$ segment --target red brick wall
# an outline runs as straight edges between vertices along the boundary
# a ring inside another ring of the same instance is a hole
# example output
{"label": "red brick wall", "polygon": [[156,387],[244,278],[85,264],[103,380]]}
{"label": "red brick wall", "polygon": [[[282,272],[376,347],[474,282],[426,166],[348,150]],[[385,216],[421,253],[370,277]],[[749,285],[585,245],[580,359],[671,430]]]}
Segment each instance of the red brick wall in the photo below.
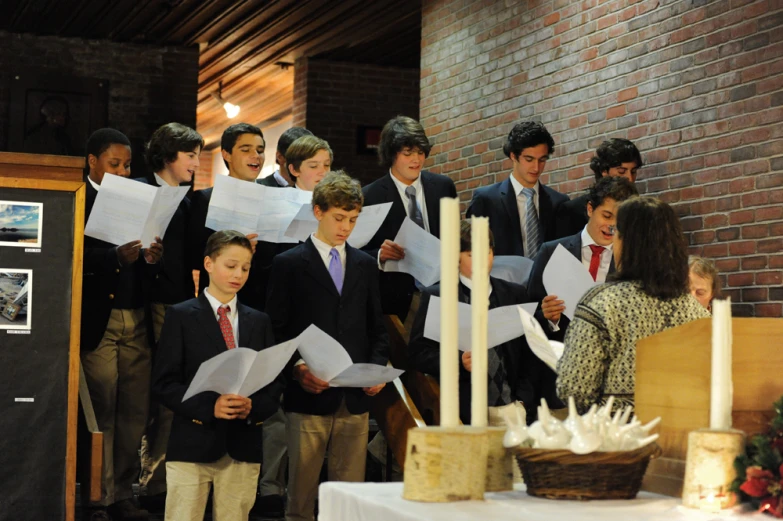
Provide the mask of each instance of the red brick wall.
{"label": "red brick wall", "polygon": [[646,160],[637,183],[641,193],[657,196],[673,205],[683,221],[692,252],[716,259],[737,315],[783,317],[783,3],[778,0],[643,0],[521,1],[423,0],[421,119],[435,144],[429,162],[430,168],[454,178],[465,208],[474,188],[506,178],[512,165],[502,152],[503,139],[515,122],[529,118],[543,121],[555,138],[556,150],[542,181],[562,192],[573,194],[589,186],[594,178],[587,165],[594,149],[607,137],[627,137],[635,142]]}
{"label": "red brick wall", "polygon": [[351,175],[364,183],[370,182],[384,174],[378,163],[376,153],[362,154],[357,153],[357,133],[359,126],[381,127],[391,118],[400,114],[418,119],[419,109],[419,70],[307,59],[299,59],[295,64],[293,125],[306,127],[316,135],[328,141],[334,153],[334,168],[344,168]]}

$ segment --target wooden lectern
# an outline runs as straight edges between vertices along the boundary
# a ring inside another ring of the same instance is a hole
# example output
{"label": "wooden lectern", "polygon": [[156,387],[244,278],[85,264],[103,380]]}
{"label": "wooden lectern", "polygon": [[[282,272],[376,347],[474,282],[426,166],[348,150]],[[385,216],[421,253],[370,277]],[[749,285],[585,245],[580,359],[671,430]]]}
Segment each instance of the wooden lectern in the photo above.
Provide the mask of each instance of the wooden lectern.
{"label": "wooden lectern", "polygon": [[[712,319],[701,319],[690,323],[661,332],[638,342],[636,353],[635,413],[644,422],[661,415],[659,444],[663,450],[662,457],[651,462],[643,485],[643,489],[673,496],[681,496],[689,431],[709,427],[710,409],[711,348]],[[748,436],[765,431],[772,416],[772,403],[783,394],[783,353],[780,342],[783,337],[783,319],[767,318],[734,318],[732,323],[733,427],[746,432]]]}

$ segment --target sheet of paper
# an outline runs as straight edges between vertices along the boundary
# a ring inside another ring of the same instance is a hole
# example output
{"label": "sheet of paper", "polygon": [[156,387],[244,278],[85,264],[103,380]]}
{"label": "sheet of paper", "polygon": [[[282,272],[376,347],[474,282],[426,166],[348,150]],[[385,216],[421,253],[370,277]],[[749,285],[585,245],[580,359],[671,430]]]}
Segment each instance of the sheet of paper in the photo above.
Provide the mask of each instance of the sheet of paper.
{"label": "sheet of paper", "polygon": [[[488,317],[488,348],[493,348],[499,345],[524,335],[524,331],[517,308],[521,307],[531,314],[535,312],[538,303],[527,303],[518,305],[503,306],[489,310]],[[471,308],[469,304],[459,302],[458,307],[459,324],[458,339],[458,346],[461,351],[470,351],[472,334],[471,319]],[[425,321],[424,336],[435,341],[440,342],[440,297],[432,296],[429,302],[427,314]]]}
{"label": "sheet of paper", "polygon": [[302,211],[304,205],[311,206],[312,192],[291,188],[281,189],[257,185],[264,189],[263,202],[260,206],[255,232],[259,234],[259,240],[276,243],[298,243],[299,239],[287,237],[286,232],[289,226],[297,215]]}
{"label": "sheet of paper", "polygon": [[440,240],[436,237],[414,223],[410,218],[406,217],[393,241],[405,249],[405,258],[398,261],[385,261],[384,272],[402,272],[410,274],[424,286],[429,286],[439,281],[440,275]]}
{"label": "sheet of paper", "polygon": [[576,258],[559,243],[552,255],[544,270],[542,280],[548,295],[556,295],[559,299],[564,301],[566,307],[564,313],[569,319],[573,319],[574,312],[579,301],[584,294],[596,284],[588,270],[582,263],[580,259]]}
{"label": "sheet of paper", "polygon": [[257,223],[263,202],[265,191],[265,186],[222,175],[217,175],[210,200],[205,227],[216,231],[227,230],[235,230],[246,235],[256,233]]}
{"label": "sheet of paper", "polygon": [[[156,187],[143,183],[107,173],[104,177],[89,218],[85,228],[85,235],[116,245],[122,245],[135,240],[141,240],[150,212],[153,207],[156,193]],[[144,243],[145,248],[150,243]]]}
{"label": "sheet of paper", "polygon": [[528,278],[533,264],[533,260],[529,258],[520,256],[504,255],[506,256],[495,256],[492,269],[490,275],[493,277],[518,284],[527,285]]}
{"label": "sheet of paper", "polygon": [[310,325],[306,330],[299,335],[299,352],[310,370],[316,377],[328,382],[344,371],[353,364],[351,357],[339,342],[314,325]]}
{"label": "sheet of paper", "polygon": [[357,220],[356,225],[349,238],[347,243],[356,248],[362,248],[374,237],[378,230],[385,220],[390,210],[393,203],[383,203],[376,205],[363,207]]}
{"label": "sheet of paper", "polygon": [[533,316],[533,314],[520,307],[518,310],[525,332],[527,342],[533,353],[555,372],[557,371],[557,363],[563,353],[563,344],[549,340],[538,322]]}
{"label": "sheet of paper", "polygon": [[282,371],[293,355],[299,342],[299,337],[266,349],[261,350],[256,356],[237,394],[247,397],[270,384]]}
{"label": "sheet of paper", "polygon": [[303,205],[292,220],[285,232],[285,236],[296,240],[302,242],[306,241],[309,236],[317,230],[318,222],[313,213],[312,206],[310,205]]}
{"label": "sheet of paper", "polygon": [[170,222],[179,205],[188,192],[188,187],[161,186],[156,188],[156,197],[151,212],[144,229],[141,239],[143,245],[147,246],[154,242],[156,236],[163,238]]}
{"label": "sheet of paper", "polygon": [[369,387],[373,387],[382,383],[388,383],[399,377],[404,371],[396,368],[367,363],[359,363],[351,365],[337,376],[329,381],[330,386],[335,387],[355,387],[360,388]]}
{"label": "sheet of paper", "polygon": [[202,363],[183,397],[183,402],[196,394],[206,391],[212,391],[222,394],[238,394],[244,380],[258,353],[254,350],[247,348],[236,348],[224,352]]}

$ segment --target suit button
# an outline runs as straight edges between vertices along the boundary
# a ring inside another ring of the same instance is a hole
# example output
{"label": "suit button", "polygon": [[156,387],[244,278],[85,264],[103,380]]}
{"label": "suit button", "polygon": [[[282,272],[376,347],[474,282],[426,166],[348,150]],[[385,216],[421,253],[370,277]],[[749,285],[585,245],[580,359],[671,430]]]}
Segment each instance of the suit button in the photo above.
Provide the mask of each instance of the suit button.
{"label": "suit button", "polygon": [[111,299],[109,300],[114,299],[114,294],[109,294],[109,299]]}
{"label": "suit button", "polygon": [[120,273],[120,269],[118,267],[116,270],[116,273]]}
{"label": "suit button", "polygon": [[159,279],[159,275],[157,275],[155,276],[156,280]]}

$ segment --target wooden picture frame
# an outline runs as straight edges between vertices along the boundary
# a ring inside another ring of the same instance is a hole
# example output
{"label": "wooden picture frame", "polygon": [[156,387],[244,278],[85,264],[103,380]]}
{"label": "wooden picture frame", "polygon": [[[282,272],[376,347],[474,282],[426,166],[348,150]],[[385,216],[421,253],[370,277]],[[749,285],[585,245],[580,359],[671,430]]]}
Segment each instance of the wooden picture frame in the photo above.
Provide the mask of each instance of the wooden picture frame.
{"label": "wooden picture frame", "polygon": [[[59,245],[55,239],[39,248],[4,248],[4,261],[11,267],[17,266],[37,270],[39,282],[32,290],[44,295],[48,292],[56,292],[58,298],[67,303],[66,309],[39,306],[32,312],[37,314],[32,330],[23,335],[3,335],[4,354],[8,357],[29,348],[30,352],[17,358],[34,365],[50,355],[43,347],[47,342],[47,335],[56,335],[57,345],[68,346],[67,355],[58,346],[53,354],[61,365],[40,376],[41,381],[57,381],[56,386],[39,385],[25,395],[33,398],[17,398],[26,389],[19,389],[12,376],[3,388],[0,384],[0,394],[14,392],[14,397],[2,396],[3,400],[19,407],[40,407],[35,412],[42,413],[41,425],[57,427],[53,431],[64,432],[64,439],[47,439],[45,444],[57,448],[51,452],[64,456],[64,461],[54,461],[50,464],[63,472],[54,476],[58,485],[54,491],[41,488],[33,475],[25,475],[25,479],[16,481],[21,491],[3,507],[9,515],[23,509],[37,518],[74,520],[75,512],[77,421],[78,414],[84,218],[86,189],[83,177],[84,159],[0,152],[0,199],[38,200],[51,209],[42,226],[54,228],[51,237],[61,236]],[[49,447],[36,443],[33,450],[37,459],[46,458]],[[11,461],[15,458],[9,455],[5,462],[12,472],[14,465],[28,464]],[[13,432],[33,428],[16,421]],[[28,459],[23,447],[15,447],[18,458]],[[54,279],[62,287],[52,288],[46,286]],[[8,409],[12,423],[15,411]],[[43,301],[56,299],[50,294]],[[14,373],[22,371],[17,363]]]}
{"label": "wooden picture frame", "polygon": [[107,126],[109,81],[105,80],[55,74],[22,69],[10,73],[10,95],[8,137],[8,150],[14,152],[85,157],[84,145],[93,131]]}

